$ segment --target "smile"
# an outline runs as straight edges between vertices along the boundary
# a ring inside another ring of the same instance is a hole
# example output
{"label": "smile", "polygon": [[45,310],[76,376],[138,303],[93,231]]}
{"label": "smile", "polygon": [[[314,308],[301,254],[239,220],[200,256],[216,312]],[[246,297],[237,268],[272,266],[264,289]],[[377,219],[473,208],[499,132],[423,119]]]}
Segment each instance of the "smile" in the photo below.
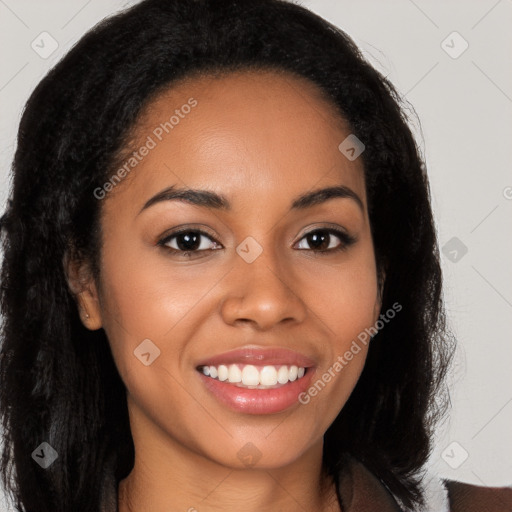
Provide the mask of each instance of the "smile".
{"label": "smile", "polygon": [[195,362],[196,373],[209,396],[220,405],[238,413],[262,415],[279,413],[294,407],[302,407],[297,397],[308,388],[316,372],[318,361],[308,355],[279,346],[267,347],[249,345],[230,351],[208,356],[201,360]]}
{"label": "smile", "polygon": [[299,367],[295,365],[271,365],[259,366],[248,364],[235,364],[225,365],[221,364],[217,366],[203,366],[199,368],[205,376],[240,387],[244,387],[250,389],[275,389],[294,381],[303,377],[306,371],[305,367]]}

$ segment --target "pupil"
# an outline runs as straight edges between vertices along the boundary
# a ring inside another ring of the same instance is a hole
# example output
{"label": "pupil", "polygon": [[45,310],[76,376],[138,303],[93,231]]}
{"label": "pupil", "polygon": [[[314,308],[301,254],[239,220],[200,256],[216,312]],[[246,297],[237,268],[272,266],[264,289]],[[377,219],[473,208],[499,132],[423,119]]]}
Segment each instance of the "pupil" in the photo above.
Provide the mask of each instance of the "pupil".
{"label": "pupil", "polygon": [[181,234],[178,236],[177,243],[178,247],[182,250],[189,251],[196,249],[199,245],[199,234],[191,234],[192,232],[189,233]]}
{"label": "pupil", "polygon": [[[327,238],[328,237],[324,234],[319,235],[318,232],[316,233],[310,234],[308,238],[308,243],[309,243],[316,248],[321,247]],[[317,242],[321,241],[320,242],[320,243]]]}

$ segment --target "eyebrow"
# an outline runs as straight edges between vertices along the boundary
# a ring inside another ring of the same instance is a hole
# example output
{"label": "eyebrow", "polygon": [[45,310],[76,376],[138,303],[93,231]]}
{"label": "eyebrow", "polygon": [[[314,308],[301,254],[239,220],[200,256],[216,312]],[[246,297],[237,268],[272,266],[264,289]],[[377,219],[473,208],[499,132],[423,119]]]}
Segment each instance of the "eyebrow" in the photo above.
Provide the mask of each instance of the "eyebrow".
{"label": "eyebrow", "polygon": [[[183,188],[178,188],[172,186],[163,190],[148,200],[144,205],[139,213],[155,204],[165,201],[176,200],[207,208],[227,211],[231,211],[231,205],[228,199],[224,195],[206,190]],[[293,200],[289,210],[303,210],[318,205],[335,198],[346,198],[354,200],[364,213],[364,206],[360,197],[351,189],[345,186],[334,186],[316,190],[302,194]]]}

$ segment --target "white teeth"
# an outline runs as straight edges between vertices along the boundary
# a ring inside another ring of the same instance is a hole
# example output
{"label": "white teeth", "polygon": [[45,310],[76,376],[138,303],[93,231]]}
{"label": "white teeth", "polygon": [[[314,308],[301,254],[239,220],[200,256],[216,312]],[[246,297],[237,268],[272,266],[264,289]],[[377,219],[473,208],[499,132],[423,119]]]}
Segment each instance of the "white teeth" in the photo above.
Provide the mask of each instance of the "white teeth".
{"label": "white teeth", "polygon": [[241,382],[242,380],[242,373],[238,366],[234,364],[233,364],[229,366],[228,376],[228,380],[230,383],[234,383]]}
{"label": "white teeth", "polygon": [[243,386],[247,386],[251,388],[257,387],[261,389],[278,385],[283,385],[294,381],[303,377],[305,373],[305,368],[293,365],[288,367],[283,365],[278,367],[271,365],[264,366],[259,368],[253,365],[244,365],[230,364],[232,365],[206,366],[200,368],[205,375],[222,381],[226,381]]}
{"label": "white teeth", "polygon": [[275,366],[265,366],[261,371],[259,376],[260,384],[268,386],[272,386],[277,384],[277,372]]}
{"label": "white teeth", "polygon": [[277,381],[281,384],[285,384],[289,379],[289,372],[287,367],[282,365],[277,373]]}
{"label": "white teeth", "polygon": [[251,365],[245,365],[242,371],[242,384],[247,385],[256,386],[260,384],[259,379],[259,372],[255,366]]}
{"label": "white teeth", "polygon": [[227,366],[223,365],[220,365],[218,368],[218,378],[220,381],[224,381],[228,379],[228,376],[229,372]]}

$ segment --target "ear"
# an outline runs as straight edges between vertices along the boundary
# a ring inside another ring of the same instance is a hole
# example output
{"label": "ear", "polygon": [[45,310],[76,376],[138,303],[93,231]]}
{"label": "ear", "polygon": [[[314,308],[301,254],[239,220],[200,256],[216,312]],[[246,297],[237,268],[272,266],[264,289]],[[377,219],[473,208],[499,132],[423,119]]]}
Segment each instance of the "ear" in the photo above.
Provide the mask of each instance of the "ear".
{"label": "ear", "polygon": [[89,264],[76,258],[72,258],[68,252],[66,252],[63,259],[63,265],[65,274],[69,288],[75,298],[82,323],[88,330],[96,330],[102,327],[102,322],[101,311],[98,292],[96,283],[92,275]]}

